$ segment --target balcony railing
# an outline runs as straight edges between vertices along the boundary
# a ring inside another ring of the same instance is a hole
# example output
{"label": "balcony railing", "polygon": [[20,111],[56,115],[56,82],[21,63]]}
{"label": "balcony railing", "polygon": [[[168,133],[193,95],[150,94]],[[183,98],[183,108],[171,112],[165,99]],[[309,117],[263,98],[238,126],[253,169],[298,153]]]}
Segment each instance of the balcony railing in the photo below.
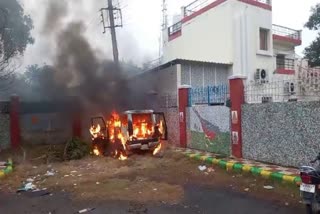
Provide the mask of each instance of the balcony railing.
{"label": "balcony railing", "polygon": [[273,25],[273,35],[276,35],[280,36],[285,37],[296,40],[301,40],[301,31],[277,25]]}
{"label": "balcony railing", "polygon": [[286,59],[282,58],[278,58],[276,59],[277,69],[293,70],[295,70],[295,60],[293,59]]}
{"label": "balcony railing", "polygon": [[[184,7],[184,17],[189,16],[198,11],[214,2],[219,1],[220,0],[195,0],[195,1]],[[250,0],[253,1],[269,5],[271,5],[271,0]]]}
{"label": "balcony railing", "polygon": [[197,0],[184,7],[184,17],[189,16],[201,9],[205,7],[214,1],[212,0]]}
{"label": "balcony railing", "polygon": [[181,31],[182,26],[182,22],[181,21],[173,25],[168,28],[168,32],[169,36],[170,36],[180,31]]}

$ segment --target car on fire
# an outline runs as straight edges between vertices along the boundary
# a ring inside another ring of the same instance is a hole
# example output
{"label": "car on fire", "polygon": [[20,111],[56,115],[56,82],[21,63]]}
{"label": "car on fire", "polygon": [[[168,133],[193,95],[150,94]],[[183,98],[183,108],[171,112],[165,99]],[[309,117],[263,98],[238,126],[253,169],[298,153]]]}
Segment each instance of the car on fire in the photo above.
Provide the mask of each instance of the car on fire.
{"label": "car on fire", "polygon": [[153,151],[153,153],[157,152],[161,147],[161,142],[167,139],[168,134],[167,131],[167,127],[165,117],[163,112],[156,112],[152,110],[132,110],[124,112],[120,115],[113,113],[107,122],[103,117],[95,117],[91,119],[91,125],[90,132],[92,136],[93,152],[97,155],[104,155],[113,156],[117,158],[127,157],[131,153],[138,150],[146,150]]}

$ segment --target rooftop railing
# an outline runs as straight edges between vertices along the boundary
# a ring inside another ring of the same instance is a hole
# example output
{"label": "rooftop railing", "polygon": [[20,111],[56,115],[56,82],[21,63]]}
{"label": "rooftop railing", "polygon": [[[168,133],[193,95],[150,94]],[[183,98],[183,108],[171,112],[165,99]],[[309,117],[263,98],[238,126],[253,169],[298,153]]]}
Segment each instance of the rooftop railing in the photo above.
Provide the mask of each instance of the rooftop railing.
{"label": "rooftop railing", "polygon": [[282,26],[277,25],[273,25],[272,32],[273,30],[273,35],[276,35],[286,37],[291,39],[300,40],[301,40],[301,31],[297,30],[296,30]]}

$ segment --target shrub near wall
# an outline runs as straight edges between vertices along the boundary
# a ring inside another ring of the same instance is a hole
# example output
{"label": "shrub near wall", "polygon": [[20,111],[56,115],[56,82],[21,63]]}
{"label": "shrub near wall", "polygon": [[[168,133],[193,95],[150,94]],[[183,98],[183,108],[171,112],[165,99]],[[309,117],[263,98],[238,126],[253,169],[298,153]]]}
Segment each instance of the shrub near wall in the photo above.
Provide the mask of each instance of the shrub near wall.
{"label": "shrub near wall", "polygon": [[187,123],[188,147],[194,149],[217,153],[229,156],[231,148],[230,133],[230,108],[223,106],[196,106],[188,108],[187,113]]}
{"label": "shrub near wall", "polygon": [[243,144],[243,154],[245,158],[287,166],[293,166],[298,167],[302,165],[307,164],[320,152],[320,102],[295,102],[293,103],[279,103],[257,104],[247,104],[242,106],[242,122]]}

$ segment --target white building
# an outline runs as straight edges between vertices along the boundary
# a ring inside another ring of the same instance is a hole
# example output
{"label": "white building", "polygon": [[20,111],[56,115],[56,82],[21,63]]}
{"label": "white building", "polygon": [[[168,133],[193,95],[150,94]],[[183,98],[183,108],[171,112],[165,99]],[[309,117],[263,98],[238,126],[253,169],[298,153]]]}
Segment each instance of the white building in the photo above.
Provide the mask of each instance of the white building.
{"label": "white building", "polygon": [[301,31],[296,30],[272,24],[272,5],[271,0],[198,0],[182,8],[182,13],[179,21],[175,15],[175,23],[163,31],[163,51],[162,62],[163,64],[179,59],[224,64],[229,65],[228,70],[228,75],[243,75],[247,77],[247,82],[287,80],[294,79],[297,69],[295,55],[295,47],[301,45]]}

